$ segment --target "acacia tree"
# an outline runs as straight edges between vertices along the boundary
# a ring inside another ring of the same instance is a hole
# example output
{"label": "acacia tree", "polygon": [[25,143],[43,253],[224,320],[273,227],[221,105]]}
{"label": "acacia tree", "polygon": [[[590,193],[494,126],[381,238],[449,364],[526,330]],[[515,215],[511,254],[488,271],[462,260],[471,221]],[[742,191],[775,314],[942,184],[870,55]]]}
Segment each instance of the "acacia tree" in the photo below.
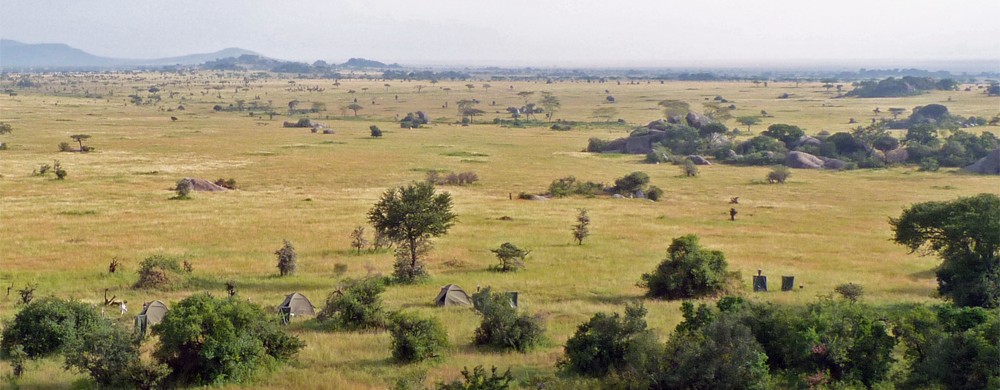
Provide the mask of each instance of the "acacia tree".
{"label": "acacia tree", "polygon": [[401,281],[410,282],[425,275],[421,258],[430,247],[429,238],[445,235],[458,216],[451,212],[452,200],[449,193],[436,194],[434,184],[423,182],[387,190],[369,212],[368,219],[377,232],[384,234],[398,244],[395,276]]}
{"label": "acacia tree", "polygon": [[561,107],[561,103],[559,99],[550,92],[542,92],[542,98],[539,104],[544,109],[546,118],[551,121],[554,115]]}
{"label": "acacia tree", "polygon": [[354,116],[358,116],[358,111],[363,109],[364,107],[356,103],[352,103],[346,106],[345,105],[345,109],[351,110],[354,112]]}
{"label": "acacia tree", "polygon": [[519,268],[524,267],[524,260],[532,251],[519,248],[515,245],[505,241],[499,248],[491,250],[496,256],[500,263],[497,269],[501,272],[515,271]]}
{"label": "acacia tree", "polygon": [[658,103],[659,106],[663,107],[665,117],[669,118],[675,116],[682,116],[687,114],[690,110],[690,106],[688,103],[678,100],[671,100],[667,99],[669,100],[664,100]]}
{"label": "acacia tree", "polygon": [[741,116],[736,118],[737,122],[743,125],[747,126],[748,133],[752,132],[751,131],[751,126],[758,124],[761,122],[760,118],[753,116]]}
{"label": "acacia tree", "polygon": [[86,150],[82,144],[82,141],[91,138],[91,136],[86,134],[74,134],[76,135],[72,135],[69,137],[75,141],[77,141],[80,147],[80,151],[86,151],[90,149],[88,147]]}
{"label": "acacia tree", "polygon": [[926,254],[935,253],[943,260],[936,272],[939,292],[959,306],[977,306],[991,308],[1000,307],[1000,231],[1000,196],[985,193],[976,196],[959,198],[955,200],[942,202],[935,201],[916,204],[905,210],[899,218],[890,218],[890,224],[894,232],[893,241],[908,248],[913,252],[920,251]]}

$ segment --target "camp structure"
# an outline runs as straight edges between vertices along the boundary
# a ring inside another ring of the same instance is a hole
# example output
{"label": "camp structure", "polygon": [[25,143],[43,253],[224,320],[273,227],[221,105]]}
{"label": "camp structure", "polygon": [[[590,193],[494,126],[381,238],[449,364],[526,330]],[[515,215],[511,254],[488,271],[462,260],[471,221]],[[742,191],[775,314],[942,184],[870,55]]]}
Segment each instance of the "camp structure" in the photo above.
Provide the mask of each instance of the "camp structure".
{"label": "camp structure", "polygon": [[311,302],[303,295],[297,292],[287,295],[285,299],[277,308],[282,317],[282,321],[287,324],[293,316],[310,315],[315,315],[315,309]]}
{"label": "camp structure", "polygon": [[463,306],[472,304],[471,300],[467,293],[460,287],[454,284],[450,284],[441,288],[440,292],[435,299],[435,304],[438,306]]}
{"label": "camp structure", "polygon": [[160,323],[169,309],[164,303],[158,300],[144,303],[142,312],[135,318],[135,328],[144,336],[149,326]]}

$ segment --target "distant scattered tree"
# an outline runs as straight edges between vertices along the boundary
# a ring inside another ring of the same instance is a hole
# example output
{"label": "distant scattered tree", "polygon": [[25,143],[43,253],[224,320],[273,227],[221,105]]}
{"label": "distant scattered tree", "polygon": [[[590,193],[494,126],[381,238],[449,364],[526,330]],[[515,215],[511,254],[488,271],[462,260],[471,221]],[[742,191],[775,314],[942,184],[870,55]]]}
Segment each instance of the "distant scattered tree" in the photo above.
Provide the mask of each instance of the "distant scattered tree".
{"label": "distant scattered tree", "polygon": [[938,292],[960,306],[976,306],[988,308],[1000,308],[1000,234],[1000,196],[986,193],[971,197],[964,197],[951,201],[935,201],[916,204],[905,210],[899,218],[890,218],[890,224],[894,232],[893,241],[908,248],[913,252],[921,251],[926,254],[935,253],[942,259],[942,265],[937,270]]}
{"label": "distant scattered tree", "polygon": [[469,91],[470,93],[475,87],[475,85],[470,83],[468,84],[465,85],[465,86]]}
{"label": "distant scattered tree", "polygon": [[549,92],[542,92],[542,98],[539,104],[544,109],[546,118],[551,121],[556,113],[561,107],[561,103],[558,97]]}
{"label": "distant scattered tree", "polygon": [[490,84],[486,83],[484,83],[483,85],[482,83],[482,88],[488,92],[488,89],[492,87]]}
{"label": "distant scattered tree", "polygon": [[609,122],[617,116],[618,116],[618,110],[614,107],[600,107],[592,110],[592,117],[600,119],[605,119],[606,122]]}
{"label": "distant scattered tree", "polygon": [[718,102],[708,102],[703,104],[705,115],[713,120],[724,123],[731,119],[732,119],[732,113],[733,109],[725,105]]}
{"label": "distant scattered tree", "polygon": [[12,133],[13,127],[12,125],[6,122],[0,122],[0,135]]}
{"label": "distant scattered tree", "polygon": [[351,246],[356,249],[358,255],[368,244],[368,242],[365,237],[364,230],[364,226],[358,226],[351,232],[352,243],[351,241]]}
{"label": "distant scattered tree", "polygon": [[301,103],[297,100],[292,100],[288,102],[289,113],[292,113],[296,111],[298,106]]}
{"label": "distant scattered tree", "polygon": [[387,93],[388,91],[391,86],[390,84],[386,83],[382,85],[385,87],[386,91]]}
{"label": "distant scattered tree", "polygon": [[292,245],[288,240],[284,240],[283,246],[274,253],[277,257],[277,268],[279,268],[280,276],[294,275],[297,267],[297,254],[294,247]]}
{"label": "distant scattered tree", "polygon": [[760,118],[755,116],[741,116],[736,118],[737,122],[747,127],[748,134],[751,132],[751,126],[758,124],[761,122]]}
{"label": "distant scattered tree", "polygon": [[516,94],[524,100],[524,104],[527,105],[529,101],[530,97],[535,93],[532,91],[523,91]]}
{"label": "distant scattered tree", "polygon": [[672,117],[683,116],[690,112],[690,106],[688,103],[678,100],[664,100],[658,103],[659,106],[663,107],[665,117],[669,118]]}
{"label": "distant scattered tree", "polygon": [[583,240],[590,235],[589,226],[590,222],[590,218],[587,213],[587,209],[578,209],[578,214],[576,218],[577,222],[574,226],[572,230],[574,239],[578,242],[578,245],[582,245]]}
{"label": "distant scattered tree", "polygon": [[326,104],[322,102],[312,102],[310,111],[314,113],[318,113],[324,111],[326,111]]}
{"label": "distant scattered tree", "polygon": [[368,213],[368,219],[377,231],[383,233],[398,244],[397,255],[396,277],[405,282],[411,282],[425,275],[422,264],[422,253],[429,249],[429,238],[445,235],[458,217],[452,212],[452,199],[449,193],[435,194],[434,184],[423,182],[387,190]]}
{"label": "distant scattered tree", "polygon": [[357,103],[352,103],[344,107],[345,109],[350,110],[354,112],[354,116],[358,116],[358,111],[363,109],[364,107]]}
{"label": "distant scattered tree", "polygon": [[414,87],[417,91],[418,94],[421,93],[422,89],[425,88],[425,85],[420,84]]}
{"label": "distant scattered tree", "polygon": [[892,115],[894,120],[896,120],[897,119],[899,115],[903,114],[908,110],[904,108],[889,108],[889,111]]}
{"label": "distant scattered tree", "polygon": [[87,147],[85,148],[82,143],[82,141],[91,138],[91,136],[86,134],[74,134],[76,135],[71,135],[70,138],[79,143],[81,153],[82,152],[86,152],[90,150],[92,148]]}
{"label": "distant scattered tree", "polygon": [[491,250],[496,256],[500,263],[497,269],[501,272],[515,271],[519,268],[524,267],[524,260],[532,251],[519,248],[515,245],[505,241],[499,248]]}

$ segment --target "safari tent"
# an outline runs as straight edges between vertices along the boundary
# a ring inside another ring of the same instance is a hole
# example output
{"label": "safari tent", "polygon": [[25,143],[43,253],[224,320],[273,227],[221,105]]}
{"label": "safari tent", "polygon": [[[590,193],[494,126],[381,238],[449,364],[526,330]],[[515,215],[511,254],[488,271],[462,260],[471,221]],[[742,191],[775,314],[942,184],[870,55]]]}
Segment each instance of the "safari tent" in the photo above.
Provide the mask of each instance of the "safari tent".
{"label": "safari tent", "polygon": [[311,302],[303,295],[297,292],[287,295],[285,299],[277,308],[282,315],[283,321],[287,323],[292,316],[311,315],[315,315],[315,309]]}
{"label": "safari tent", "polygon": [[145,334],[149,326],[150,326],[160,323],[169,309],[164,303],[158,300],[144,303],[142,312],[135,318],[135,327],[143,334]]}
{"label": "safari tent", "polygon": [[472,303],[470,298],[466,292],[460,287],[452,283],[441,288],[440,292],[435,299],[435,304],[439,306],[454,306],[471,305]]}

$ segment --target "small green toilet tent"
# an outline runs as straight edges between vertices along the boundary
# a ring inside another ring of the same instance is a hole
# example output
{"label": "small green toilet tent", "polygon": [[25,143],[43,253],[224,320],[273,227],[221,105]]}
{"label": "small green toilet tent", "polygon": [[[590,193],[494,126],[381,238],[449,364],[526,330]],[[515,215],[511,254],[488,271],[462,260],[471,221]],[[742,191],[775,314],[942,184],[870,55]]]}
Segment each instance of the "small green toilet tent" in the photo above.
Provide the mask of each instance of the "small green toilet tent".
{"label": "small green toilet tent", "polygon": [[142,312],[135,318],[135,327],[144,335],[150,326],[160,323],[169,309],[164,303],[158,300],[144,303]]}
{"label": "small green toilet tent", "polygon": [[471,300],[467,293],[460,287],[452,283],[441,288],[440,292],[435,299],[435,304],[438,306],[463,306],[472,304]]}

